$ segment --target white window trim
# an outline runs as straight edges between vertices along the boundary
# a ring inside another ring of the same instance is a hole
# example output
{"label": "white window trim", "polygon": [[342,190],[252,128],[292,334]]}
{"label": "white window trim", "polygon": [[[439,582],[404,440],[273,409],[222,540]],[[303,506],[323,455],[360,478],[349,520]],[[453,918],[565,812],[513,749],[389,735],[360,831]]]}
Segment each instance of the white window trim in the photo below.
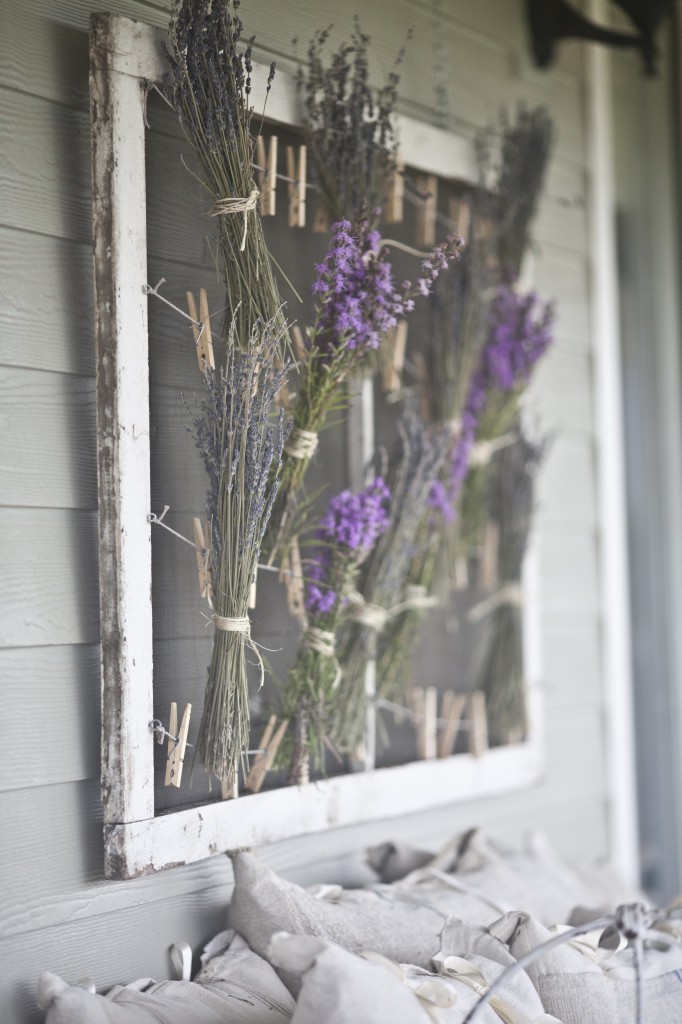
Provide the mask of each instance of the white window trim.
{"label": "white window trim", "polygon": [[[91,27],[91,102],[93,150],[100,536],[100,587],[102,663],[102,781],[106,878],[128,878],[198,860],[238,846],[261,844],[332,827],[415,812],[430,807],[509,792],[534,783],[541,777],[544,761],[539,679],[541,638],[536,563],[532,554],[526,559],[524,637],[529,696],[530,737],[523,744],[493,749],[478,759],[468,754],[360,773],[225,801],[218,801],[154,816],[154,742],[148,726],[153,714],[151,563],[149,401],[146,239],[144,81],[159,82],[166,69],[161,31],[119,16],[94,15]],[[445,177],[475,182],[475,163],[471,141],[403,116],[399,124],[402,155],[409,166]],[[280,73],[268,102],[268,121],[295,126],[302,123],[294,78]],[[254,94],[263,89],[268,68],[254,68]]]}

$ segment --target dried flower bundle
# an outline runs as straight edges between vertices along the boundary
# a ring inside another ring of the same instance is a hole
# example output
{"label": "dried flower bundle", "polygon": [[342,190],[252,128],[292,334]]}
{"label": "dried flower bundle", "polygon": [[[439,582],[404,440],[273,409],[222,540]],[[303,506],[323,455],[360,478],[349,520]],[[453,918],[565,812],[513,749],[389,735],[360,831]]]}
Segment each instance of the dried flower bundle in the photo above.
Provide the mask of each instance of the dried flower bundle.
{"label": "dried flower bundle", "polygon": [[192,430],[210,482],[205,506],[210,529],[210,586],[215,635],[196,754],[206,769],[222,780],[234,780],[249,737],[249,704],[245,646],[256,647],[251,639],[247,608],[250,589],[256,574],[262,540],[277,495],[279,470],[287,429],[282,412],[275,423],[270,419],[275,397],[285,378],[285,371],[277,368],[284,326],[272,320],[255,324],[243,349],[238,346],[234,320],[227,340],[225,364],[218,371],[204,366],[205,389],[199,411],[192,416]]}
{"label": "dried flower bundle", "polygon": [[[528,383],[537,362],[546,352],[553,339],[554,307],[552,303],[543,304],[535,292],[524,294],[503,284],[495,292],[488,311],[488,330],[478,369],[472,380],[457,436],[440,475],[431,480],[429,502],[432,513],[422,525],[422,538],[410,570],[410,581],[430,590],[446,543],[450,541],[454,556],[466,554],[479,543],[481,527],[486,517],[485,504],[486,480],[489,464],[482,460],[472,465],[472,454],[477,443],[489,441],[510,427],[517,414],[519,396]],[[387,693],[404,688],[411,653],[423,612],[418,609],[408,609],[392,622],[389,628],[390,642],[384,646],[379,663],[381,685]]]}
{"label": "dried flower bundle", "polygon": [[382,335],[413,310],[416,296],[430,294],[437,278],[458,255],[459,239],[449,238],[435,247],[429,256],[422,261],[417,282],[395,283],[392,267],[379,233],[365,216],[354,229],[348,220],[335,223],[325,260],[316,267],[314,320],[306,333],[305,349],[299,365],[298,399],[293,411],[294,429],[285,449],[280,506],[276,521],[280,530],[274,547],[282,547],[296,529],[295,517],[298,493],[317,442],[317,436],[333,410],[346,402],[346,382],[365,369],[378,349]]}
{"label": "dried flower bundle", "polygon": [[499,553],[497,570],[499,589],[488,601],[490,607],[484,652],[480,663],[477,686],[486,692],[489,736],[493,745],[506,744],[513,735],[523,738],[527,731],[522,626],[522,610],[519,593],[523,561],[530,532],[534,507],[535,478],[545,450],[544,444],[534,444],[523,434],[519,422],[517,442],[498,452],[492,460],[488,483],[488,515],[499,526]]}
{"label": "dried flower bundle", "polygon": [[302,637],[296,664],[289,674],[283,698],[285,716],[294,721],[294,743],[290,768],[290,782],[297,783],[307,781],[310,755],[316,768],[322,769],[324,761],[324,744],[330,729],[330,706],[341,678],[341,670],[335,653],[336,633],[347,609],[349,595],[353,591],[359,569],[388,525],[390,491],[379,477],[358,495],[346,490],[332,498],[316,533],[317,554],[310,569],[306,593],[307,626]]}
{"label": "dried flower bundle", "polygon": [[[238,14],[239,0],[182,0],[175,6],[169,29],[170,45],[168,55],[171,66],[167,87],[168,96],[177,112],[186,135],[197,154],[203,182],[213,202],[211,214],[216,219],[218,236],[217,268],[226,287],[228,308],[237,318],[237,338],[241,340],[249,337],[256,321],[283,320],[280,299],[257,207],[258,192],[253,177],[253,161],[257,135],[252,134],[254,112],[251,104],[252,38],[242,46],[243,25]],[[268,93],[276,70],[273,63],[267,83]]]}
{"label": "dried flower bundle", "polygon": [[333,220],[348,218],[355,221],[366,206],[374,219],[386,197],[387,184],[395,169],[397,143],[394,122],[399,77],[396,69],[402,61],[404,51],[400,52],[383,86],[374,93],[369,85],[368,36],[362,33],[356,16],[350,43],[343,43],[325,67],[323,52],[329,37],[329,29],[318,31],[308,45],[308,69],[299,71],[299,82],[305,93],[306,134],[324,199]]}
{"label": "dried flower bundle", "polygon": [[[354,752],[363,739],[366,716],[365,671],[367,660],[376,656],[392,618],[407,606],[423,607],[425,594],[408,591],[407,586],[422,523],[428,513],[428,498],[430,482],[438,476],[450,448],[450,433],[447,427],[426,426],[414,409],[407,408],[398,424],[402,451],[389,470],[389,483],[392,493],[391,512],[388,527],[365,565],[359,587],[359,595],[343,648],[343,679],[337,698],[335,741],[343,751]],[[386,696],[380,686],[377,694]]]}

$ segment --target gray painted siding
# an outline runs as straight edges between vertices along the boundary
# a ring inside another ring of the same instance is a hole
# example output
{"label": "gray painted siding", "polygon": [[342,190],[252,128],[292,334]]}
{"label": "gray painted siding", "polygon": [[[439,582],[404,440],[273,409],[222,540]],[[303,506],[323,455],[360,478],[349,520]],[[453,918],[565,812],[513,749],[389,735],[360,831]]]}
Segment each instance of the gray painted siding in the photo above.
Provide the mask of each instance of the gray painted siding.
{"label": "gray painted siding", "polygon": [[[0,803],[3,826],[0,842],[0,1018],[7,1024],[24,1024],[41,1019],[34,1006],[35,980],[48,968],[73,981],[90,974],[101,988],[142,975],[167,976],[167,944],[183,937],[196,946],[223,925],[231,884],[230,866],[224,857],[128,883],[103,882],[98,779],[99,697],[89,151],[86,24],[91,0],[5,0],[0,16],[0,121],[4,138],[0,160],[0,350],[2,402],[0,516],[0,672],[4,726]],[[435,847],[456,830],[478,823],[512,840],[528,826],[543,825],[567,857],[586,858],[605,854],[607,802],[604,778],[594,468],[595,453],[584,194],[585,171],[584,82],[580,48],[567,46],[559,69],[547,76],[533,72],[525,55],[521,0],[451,0],[443,25],[436,26],[428,2],[363,3],[363,24],[375,41],[378,66],[387,68],[411,24],[417,29],[402,76],[406,110],[426,117],[433,108],[435,31],[446,41],[438,54],[451,59],[449,111],[454,128],[468,134],[495,116],[499,105],[521,98],[549,103],[558,125],[559,145],[538,227],[537,284],[546,295],[557,295],[561,311],[558,343],[533,388],[532,403],[547,426],[560,431],[541,483],[539,522],[543,603],[543,643],[547,684],[547,771],[544,783],[512,797],[479,802],[278,844],[261,852],[268,864],[301,882],[363,879],[362,846],[392,836]],[[243,11],[266,56],[291,61],[291,38],[307,41],[314,28],[334,20],[336,39],[348,31],[352,9],[341,12],[332,1],[290,0],[286,23],[272,16],[282,5],[250,0]],[[163,25],[167,17],[163,4],[116,0],[107,8]]]}

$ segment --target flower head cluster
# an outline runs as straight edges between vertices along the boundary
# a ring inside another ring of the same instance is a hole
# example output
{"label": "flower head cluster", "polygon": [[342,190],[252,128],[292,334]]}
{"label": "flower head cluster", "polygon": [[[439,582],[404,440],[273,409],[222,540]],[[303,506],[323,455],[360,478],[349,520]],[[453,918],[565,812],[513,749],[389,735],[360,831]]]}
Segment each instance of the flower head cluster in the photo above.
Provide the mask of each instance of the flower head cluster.
{"label": "flower head cluster", "polygon": [[483,351],[480,366],[472,381],[462,419],[460,432],[454,447],[448,481],[434,480],[431,486],[429,500],[431,507],[450,523],[454,517],[454,505],[467,474],[480,420],[486,408],[491,392],[512,392],[527,383],[535,364],[547,350],[553,339],[554,307],[552,302],[542,306],[536,292],[521,294],[509,286],[501,286],[491,303],[488,339]]}
{"label": "flower head cluster", "polygon": [[355,572],[387,528],[389,521],[388,504],[392,495],[381,477],[356,495],[346,489],[331,499],[316,535],[320,546],[320,552],[309,572],[312,581],[307,586],[306,607],[310,613],[326,614],[336,610],[344,600],[344,593]]}
{"label": "flower head cluster", "polygon": [[548,303],[543,306],[536,292],[520,293],[508,286],[500,286],[490,306],[489,338],[483,353],[482,371],[490,386],[502,390],[511,390],[528,381],[533,367],[551,343],[555,313],[553,303]]}
{"label": "flower head cluster", "polygon": [[461,240],[450,238],[438,245],[422,263],[422,273],[415,287],[408,280],[396,286],[386,247],[382,245],[380,233],[371,227],[366,217],[354,229],[349,221],[341,221],[333,225],[333,235],[324,261],[316,266],[317,276],[312,288],[316,298],[316,317],[313,332],[316,342],[323,352],[337,351],[342,348],[353,350],[377,349],[382,334],[397,324],[399,319],[413,310],[415,295],[430,295],[437,278],[457,254]]}

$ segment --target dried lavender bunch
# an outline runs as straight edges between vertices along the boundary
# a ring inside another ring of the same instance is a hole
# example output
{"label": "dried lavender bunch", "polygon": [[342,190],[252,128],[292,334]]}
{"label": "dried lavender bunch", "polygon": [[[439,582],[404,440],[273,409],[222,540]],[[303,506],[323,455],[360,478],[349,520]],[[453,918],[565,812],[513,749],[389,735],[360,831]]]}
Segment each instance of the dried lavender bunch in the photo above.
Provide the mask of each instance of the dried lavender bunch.
{"label": "dried lavender bunch", "polygon": [[348,220],[335,223],[325,260],[316,267],[314,319],[306,334],[306,348],[299,365],[298,399],[293,410],[294,429],[286,446],[282,477],[282,491],[275,520],[279,531],[272,549],[282,548],[298,527],[296,516],[299,493],[310,459],[316,448],[317,436],[333,410],[347,402],[346,382],[368,368],[379,346],[382,335],[413,310],[416,296],[429,294],[439,276],[458,255],[459,239],[449,238],[435,247],[429,256],[422,261],[416,282],[395,283],[391,263],[378,231],[372,227],[369,218],[363,217],[354,229]]}
{"label": "dried lavender bunch", "polygon": [[[368,660],[377,656],[385,640],[386,630],[398,608],[413,604],[421,607],[426,594],[410,593],[406,587],[422,524],[428,512],[429,485],[438,474],[450,448],[449,428],[426,425],[413,408],[407,407],[399,423],[401,447],[399,456],[389,468],[389,484],[392,493],[391,512],[388,528],[364,566],[359,587],[359,599],[351,617],[356,621],[349,625],[342,653],[343,677],[337,700],[335,741],[342,751],[354,752],[364,737],[366,715],[365,671]],[[386,696],[380,685],[377,691],[379,696]]]}
{"label": "dried lavender bunch", "polygon": [[[237,339],[247,339],[255,322],[276,320],[283,325],[282,306],[256,203],[257,191],[253,176],[254,151],[260,126],[254,131],[254,112],[251,104],[252,38],[242,45],[243,25],[238,14],[239,0],[176,0],[169,29],[169,47],[167,54],[171,67],[166,92],[176,110],[188,140],[196,151],[204,184],[213,201],[211,215],[215,217],[218,234],[218,269],[227,291],[229,318],[237,316]],[[273,63],[267,83],[268,94],[276,71]]]}
{"label": "dried lavender bunch", "polygon": [[489,602],[485,648],[480,665],[476,687],[486,692],[489,736],[493,745],[506,744],[513,734],[523,739],[527,730],[520,588],[522,568],[533,518],[535,479],[545,451],[545,445],[532,443],[523,432],[518,422],[518,440],[512,445],[498,452],[492,461],[488,484],[488,502],[489,516],[499,527],[498,577],[499,589]]}
{"label": "dried lavender bunch", "polygon": [[386,197],[387,184],[395,169],[397,143],[394,122],[399,77],[397,70],[404,56],[404,47],[399,53],[383,86],[374,93],[369,84],[368,36],[361,31],[359,21],[356,16],[350,43],[345,41],[331,57],[329,65],[325,66],[323,52],[330,33],[329,29],[319,30],[308,45],[308,68],[299,70],[299,83],[305,94],[306,136],[325,202],[333,220],[348,218],[355,221],[363,208],[367,205],[377,223],[380,208]]}
{"label": "dried lavender bunch", "polygon": [[[478,542],[487,517],[485,509],[486,478],[489,466],[484,458],[476,458],[476,451],[509,428],[516,417],[519,397],[528,384],[535,366],[552,343],[555,312],[553,303],[543,304],[535,292],[521,293],[504,284],[494,292],[487,314],[487,338],[481,355],[479,367],[473,378],[455,441],[438,477],[432,480],[429,493],[430,513],[421,526],[421,540],[410,570],[410,581],[432,590],[437,568],[446,564],[451,577],[453,559],[472,550]],[[387,642],[380,657],[378,671],[382,686],[395,692],[404,688],[410,665],[410,655],[423,614],[420,609],[409,609],[389,623]]]}
{"label": "dried lavender bunch", "polygon": [[505,113],[501,119],[501,144],[500,167],[495,188],[496,220],[496,245],[499,264],[505,279],[514,281],[519,276],[524,255],[531,242],[530,230],[543,189],[553,143],[554,131],[552,122],[546,107],[528,109],[520,105],[514,124]]}
{"label": "dried lavender bunch", "polygon": [[306,590],[306,608],[308,623],[301,641],[296,664],[289,674],[283,697],[284,716],[294,721],[294,739],[289,776],[291,783],[301,783],[308,780],[310,756],[316,769],[324,767],[324,744],[332,725],[330,718],[334,694],[340,681],[341,671],[335,652],[336,633],[347,611],[349,593],[353,590],[360,567],[388,526],[390,491],[381,478],[377,479],[357,495],[346,490],[332,498],[316,532],[317,557],[313,561]]}
{"label": "dried lavender bunch", "polygon": [[252,646],[247,608],[250,589],[256,574],[262,540],[278,490],[282,452],[288,430],[282,412],[275,422],[271,418],[274,400],[285,379],[285,370],[276,368],[285,327],[276,320],[256,322],[243,351],[237,344],[235,319],[227,341],[225,363],[218,371],[204,366],[204,392],[199,411],[192,416],[192,430],[210,482],[205,506],[211,534],[210,577],[215,634],[196,753],[206,769],[222,780],[234,780],[249,738],[249,706],[245,646]]}

